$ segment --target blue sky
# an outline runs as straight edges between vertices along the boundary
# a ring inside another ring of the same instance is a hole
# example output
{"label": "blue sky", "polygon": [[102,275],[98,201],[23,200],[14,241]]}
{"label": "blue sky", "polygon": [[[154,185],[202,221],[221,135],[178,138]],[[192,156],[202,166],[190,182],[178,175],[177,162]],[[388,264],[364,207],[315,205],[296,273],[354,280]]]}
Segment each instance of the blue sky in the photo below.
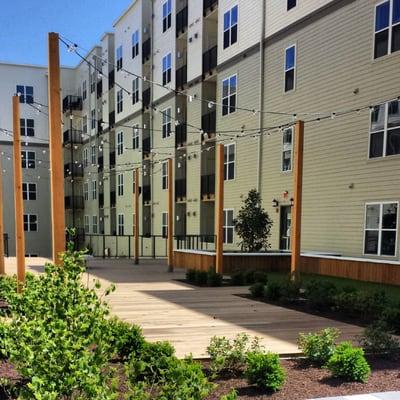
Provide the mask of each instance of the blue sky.
{"label": "blue sky", "polygon": [[[112,25],[116,18],[131,4],[133,0],[1,0],[0,23],[0,61],[7,62],[47,65],[47,33],[51,31],[57,32],[70,39],[84,48],[89,49],[100,40],[101,35],[106,31],[112,30]],[[64,47],[60,47],[61,51],[61,61],[62,65],[74,66],[80,61],[75,54],[68,53]]]}

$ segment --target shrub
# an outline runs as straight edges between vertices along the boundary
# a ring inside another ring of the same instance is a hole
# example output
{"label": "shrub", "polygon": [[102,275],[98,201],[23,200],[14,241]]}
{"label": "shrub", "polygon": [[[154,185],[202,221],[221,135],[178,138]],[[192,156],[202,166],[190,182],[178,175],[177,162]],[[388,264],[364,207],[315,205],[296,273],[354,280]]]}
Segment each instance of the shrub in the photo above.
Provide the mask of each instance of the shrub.
{"label": "shrub", "polygon": [[254,274],[254,280],[256,283],[259,282],[264,284],[265,285],[268,281],[268,277],[266,272],[262,271],[255,271]]}
{"label": "shrub", "polygon": [[252,352],[247,355],[246,365],[247,367],[245,373],[250,384],[255,384],[259,387],[275,392],[279,390],[283,385],[285,381],[285,372],[280,363],[279,357],[277,354],[269,353]]}
{"label": "shrub", "polygon": [[283,290],[283,285],[277,282],[270,282],[265,286],[264,291],[264,297],[268,300],[273,301],[277,301],[281,298]]}
{"label": "shrub", "polygon": [[281,296],[284,301],[291,301],[296,300],[299,298],[300,294],[301,283],[300,282],[296,282],[290,279],[289,279],[283,284],[282,289],[282,296]]}
{"label": "shrub", "polygon": [[397,307],[387,307],[383,312],[383,318],[382,316],[383,321],[387,324],[388,328],[396,334],[400,335],[400,305],[399,303]]}
{"label": "shrub", "polygon": [[364,352],[362,349],[353,347],[350,342],[343,342],[338,345],[334,353],[328,361],[327,367],[335,377],[339,377],[349,381],[362,382],[366,383],[371,372],[370,367],[364,356]]}
{"label": "shrub", "polygon": [[232,274],[230,284],[234,286],[242,286],[246,284],[246,277],[244,272],[242,271],[237,271]]}
{"label": "shrub", "polygon": [[211,287],[217,287],[222,286],[223,276],[215,271],[212,267],[208,270],[207,275],[207,285]]}
{"label": "shrub", "polygon": [[247,285],[251,285],[255,283],[255,271],[253,270],[247,270],[245,273],[245,281]]}
{"label": "shrub", "polygon": [[234,389],[232,389],[228,394],[224,395],[219,399],[221,400],[237,400],[238,392]]}
{"label": "shrub", "polygon": [[250,292],[253,297],[258,298],[263,297],[264,293],[264,283],[258,282],[256,283],[254,283],[249,289]]}
{"label": "shrub", "polygon": [[340,334],[339,330],[332,328],[328,328],[315,333],[307,333],[309,334],[300,333],[298,341],[298,347],[311,362],[318,365],[325,365],[326,363],[334,353],[336,346],[335,342]]}
{"label": "shrub", "polygon": [[306,285],[305,290],[305,296],[309,301],[311,305],[316,308],[321,310],[331,308],[334,304],[334,298],[338,291],[335,285],[331,282],[317,279],[313,279]]}
{"label": "shrub", "polygon": [[186,281],[192,283],[196,282],[196,273],[197,271],[193,269],[188,269],[186,272]]}
{"label": "shrub", "polygon": [[6,340],[9,334],[8,330],[9,332],[8,326],[5,321],[1,321],[0,319],[0,359],[3,358],[7,358],[8,356],[8,354],[6,346]]}
{"label": "shrub", "polygon": [[400,352],[400,344],[399,340],[395,339],[389,331],[387,325],[382,322],[377,322],[365,328],[362,334],[358,339],[360,344],[367,353],[378,354],[382,355],[384,354],[389,357],[396,357]]}
{"label": "shrub", "polygon": [[353,317],[357,317],[357,310],[356,303],[358,302],[358,298],[361,296],[361,292],[357,290],[352,291],[343,291],[339,292],[336,296],[334,296],[335,309],[349,316]]}
{"label": "shrub", "polygon": [[206,285],[207,283],[208,277],[208,273],[207,271],[197,270],[196,271],[195,283],[199,285]]}

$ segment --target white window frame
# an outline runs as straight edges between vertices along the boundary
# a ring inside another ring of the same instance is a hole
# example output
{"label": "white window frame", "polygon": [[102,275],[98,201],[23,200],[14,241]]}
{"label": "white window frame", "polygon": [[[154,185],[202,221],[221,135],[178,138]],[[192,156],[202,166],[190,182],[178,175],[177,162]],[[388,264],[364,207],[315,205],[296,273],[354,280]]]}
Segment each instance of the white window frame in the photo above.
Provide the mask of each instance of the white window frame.
{"label": "white window frame", "polygon": [[96,128],[96,111],[97,110],[93,109],[91,111],[91,130],[97,129]]}
{"label": "white window frame", "polygon": [[[399,222],[399,201],[378,201],[372,202],[365,203],[364,214],[363,244],[363,256],[393,258],[397,257],[398,249]],[[382,228],[383,204],[397,204],[396,229],[392,229]],[[396,232],[395,245],[395,255],[381,255],[382,233],[383,231],[387,231]],[[378,250],[377,254],[365,253],[365,247],[366,231],[378,231]],[[367,229],[367,211],[368,207],[373,205],[379,205],[380,209],[379,218],[379,225],[377,229]]]}
{"label": "white window frame", "polygon": [[[233,221],[234,219],[234,209],[232,208],[228,208],[223,210],[223,243],[226,244],[233,244],[234,242],[234,237],[235,233]],[[228,225],[228,213],[232,211],[232,225]],[[232,230],[232,241],[228,243],[228,230]]]}
{"label": "white window frame", "polygon": [[[22,188],[23,196],[24,198],[24,193],[26,198],[23,199],[26,201],[33,201],[37,200],[37,185],[36,183],[28,182],[23,182],[22,184]],[[30,187],[32,185],[33,185],[33,189],[32,191]],[[34,194],[34,198],[30,198],[33,197],[32,194],[33,192]]]}
{"label": "white window frame", "polygon": [[89,184],[90,183],[86,182],[84,184],[84,200],[87,201],[89,200]]}
{"label": "white window frame", "polygon": [[162,84],[165,85],[171,82],[172,80],[172,55],[173,54],[169,53],[162,58]]}
{"label": "white window frame", "polygon": [[[22,165],[22,169],[35,169],[36,167],[36,153],[35,151],[27,150],[21,150]],[[29,159],[29,155],[32,155],[33,153],[33,160],[31,160]],[[33,167],[32,165],[33,163]]]}
{"label": "white window frame", "polygon": [[173,108],[169,107],[162,111],[162,138],[165,139],[171,136],[172,130],[172,109]]}
{"label": "white window frame", "polygon": [[168,172],[169,174],[168,167],[168,161],[164,161],[163,163],[162,161],[161,174],[161,184],[162,190],[167,190],[168,188]]}
{"label": "white window frame", "polygon": [[117,193],[119,197],[124,195],[124,173],[121,173],[117,175]]}
{"label": "white window frame", "polygon": [[165,32],[171,27],[172,23],[172,0],[167,0],[163,2],[162,7],[162,18],[163,30],[162,28],[163,33]]}
{"label": "white window frame", "polygon": [[134,105],[138,103],[139,101],[139,94],[140,86],[139,79],[138,77],[134,77],[132,81],[132,104]]}
{"label": "white window frame", "polygon": [[[284,78],[283,87],[284,93],[288,93],[292,92],[296,90],[297,78],[297,45],[298,44],[294,43],[285,48],[284,53]],[[292,48],[294,48],[294,66],[291,68],[286,68],[286,63],[287,51]],[[289,71],[293,70],[293,88],[288,90],[286,90],[286,75]]]}
{"label": "white window frame", "polygon": [[87,98],[87,82],[85,79],[82,83],[82,98],[84,102]]}
{"label": "white window frame", "polygon": [[97,182],[98,181],[94,180],[92,181],[91,182],[91,188],[92,200],[97,200]]}
{"label": "white window frame", "polygon": [[91,148],[91,162],[92,166],[97,165],[97,158],[96,145],[92,145]]}
{"label": "white window frame", "polygon": [[90,90],[91,94],[94,93],[95,93],[96,89],[96,74],[94,70],[90,75]]}
{"label": "white window frame", "polygon": [[121,89],[117,91],[117,114],[123,112],[123,89]]}
{"label": "white window frame", "polygon": [[[27,213],[23,215],[24,223],[24,232],[37,232],[39,231],[38,220],[38,215],[36,214]],[[31,222],[30,219],[31,216],[36,218],[36,220],[35,222]],[[32,225],[36,225],[36,229],[34,230],[32,230]],[[25,225],[27,225],[27,229],[25,231]],[[25,217],[27,218],[27,222],[25,222]]]}
{"label": "white window frame", "polygon": [[[19,96],[19,102],[25,104],[32,104],[34,101],[34,88],[33,86],[25,85],[17,85],[16,87],[16,91]],[[28,89],[29,87],[29,91],[32,94],[28,94]]]}
{"label": "white window frame", "polygon": [[168,236],[168,212],[163,211],[161,215],[161,234],[163,238],[167,238]]}
{"label": "white window frame", "polygon": [[122,155],[124,152],[124,133],[125,132],[121,131],[117,133],[117,155]]}
{"label": "white window frame", "polygon": [[287,11],[289,11],[296,8],[298,4],[297,5],[297,0],[295,0],[295,4],[291,7],[289,9],[289,0],[287,0],[287,8],[286,6]]}
{"label": "white window frame", "polygon": [[117,232],[118,236],[124,236],[125,232],[124,219],[124,215],[123,213],[119,213],[117,217]]}
{"label": "white window frame", "polygon": [[97,215],[93,215],[92,218],[92,233],[94,234],[98,234],[98,219]]}
{"label": "white window frame", "polygon": [[89,234],[90,232],[90,216],[88,215],[84,215],[84,230],[86,234]]}
{"label": "white window frame", "polygon": [[[35,120],[31,118],[21,118],[20,121],[20,130],[21,136],[28,137],[35,137]],[[28,121],[30,125],[31,123],[31,126],[28,126]],[[31,133],[33,134],[28,134]]]}
{"label": "white window frame", "polygon": [[140,147],[140,139],[139,124],[137,124],[133,127],[132,136],[132,146],[133,150],[138,150]]}
{"label": "white window frame", "polygon": [[139,30],[136,30],[132,35],[132,59],[133,59],[139,55],[139,41],[140,37]]}
{"label": "white window frame", "polygon": [[[237,44],[239,40],[239,29],[238,25],[239,17],[239,9],[238,4],[236,4],[233,6],[223,14],[223,40],[222,38],[223,44],[223,50],[227,49],[235,44]],[[237,10],[237,18],[236,23],[232,24],[232,16],[234,8],[238,9]],[[232,31],[235,26],[236,28],[236,41],[232,43]],[[229,43],[225,48],[225,34],[228,30],[229,32]],[[226,29],[225,27],[225,15],[229,13],[229,25]]]}
{"label": "white window frame", "polygon": [[[282,143],[281,164],[281,172],[287,173],[292,172],[293,166],[293,154],[294,146],[293,148],[294,142],[294,128],[293,126],[291,127],[285,128],[282,133]],[[286,152],[290,152],[290,168],[286,170],[284,170],[284,155]],[[285,135],[286,131],[291,131],[291,142],[289,146],[289,144],[285,144]]]}
{"label": "white window frame", "polygon": [[83,164],[84,168],[87,168],[89,165],[89,153],[88,148],[84,148],[83,151]]}
{"label": "white window frame", "polygon": [[88,119],[87,115],[84,115],[82,121],[82,129],[84,134],[87,134],[88,128],[87,130],[87,125]]}
{"label": "white window frame", "polygon": [[[224,145],[224,180],[227,181],[231,181],[235,180],[236,176],[236,143],[229,143]],[[228,156],[228,151],[232,146],[234,149],[234,159],[233,161],[229,161]],[[228,178],[229,172],[229,165],[233,163],[233,178]]]}
{"label": "white window frame", "polygon": [[[237,108],[238,100],[238,74],[234,74],[222,80],[221,94],[221,98],[222,102],[222,104],[226,98],[228,100],[228,104],[226,106],[222,105],[222,116],[227,116],[236,112]],[[232,91],[231,82],[231,78],[235,78],[236,82],[236,84],[235,91]],[[228,84],[228,92],[226,96],[224,96],[224,87],[226,81]],[[232,96],[235,96],[235,107],[232,111],[231,100]],[[225,114],[224,111],[225,107],[227,107],[227,111]]]}
{"label": "white window frame", "polygon": [[123,67],[123,49],[122,45],[121,45],[116,48],[116,67],[117,71],[121,70]]}

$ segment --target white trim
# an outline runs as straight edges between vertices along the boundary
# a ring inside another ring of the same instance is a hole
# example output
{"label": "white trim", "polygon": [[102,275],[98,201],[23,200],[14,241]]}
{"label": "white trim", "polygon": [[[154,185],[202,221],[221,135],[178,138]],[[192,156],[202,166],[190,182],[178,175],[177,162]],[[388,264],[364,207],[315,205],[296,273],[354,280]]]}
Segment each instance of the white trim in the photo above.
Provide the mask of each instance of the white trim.
{"label": "white trim", "polygon": [[[284,73],[283,88],[283,92],[286,93],[290,93],[295,91],[296,90],[297,82],[297,42],[296,42],[284,48]],[[290,70],[286,70],[286,51],[294,46],[295,51],[294,58],[294,68],[293,66],[294,71],[293,78],[294,80],[293,85],[293,89],[287,91],[285,90],[286,78],[286,72]]]}
{"label": "white trim", "polygon": [[[166,139],[172,136],[172,107],[170,106],[161,111],[162,115],[162,131],[161,133],[162,139]],[[170,131],[166,133],[165,138],[164,135],[164,126],[167,126],[167,128],[169,124],[170,130]],[[168,121],[164,123],[164,118],[167,118],[168,116],[169,120]]]}
{"label": "white trim", "polygon": [[[238,102],[238,73],[235,73],[231,75],[224,78],[222,78],[221,83],[222,81],[221,90],[221,104],[223,104],[223,100],[228,97],[228,110],[227,114],[223,115],[223,109],[224,107],[222,105],[221,113],[221,117],[225,117],[237,112]],[[236,78],[236,90],[234,94],[236,96],[235,101],[235,107],[234,111],[230,111],[231,109],[230,101],[231,93],[230,79],[235,76]],[[225,96],[223,94],[224,82],[228,80],[228,94],[229,95]]]}
{"label": "white trim", "polygon": [[[290,127],[285,128],[282,132],[281,149],[281,161],[280,172],[285,173],[291,173],[293,169],[293,158],[294,142],[295,136],[294,127],[292,126]],[[290,153],[291,151],[290,162],[290,169],[286,170],[283,170],[283,166],[284,156],[283,158],[284,152],[284,134],[286,130],[291,130],[291,148]]]}
{"label": "white trim", "polygon": [[[239,6],[237,2],[236,3],[232,5],[229,9],[225,10],[222,14],[222,51],[223,51],[227,50],[233,46],[237,45],[239,42]],[[233,26],[235,26],[231,24],[231,19],[232,11],[236,6],[237,8],[237,21],[235,25],[237,26],[237,39],[235,43],[231,43],[231,32]],[[224,44],[224,36],[226,31],[230,30],[230,37],[229,44],[225,49]],[[229,28],[225,30],[224,23],[224,18],[226,13],[229,13],[230,23]]]}
{"label": "white trim", "polygon": [[[23,216],[24,219],[25,215],[27,216],[27,224],[28,228],[26,231],[24,228],[24,232],[39,232],[38,215],[39,214],[33,213],[24,213]],[[30,229],[31,225],[30,220],[30,216],[35,216],[36,218],[36,230],[32,230]],[[25,226],[25,221],[23,221],[24,223]]]}
{"label": "white trim", "polygon": [[[227,173],[228,171],[228,165],[233,163],[233,164],[234,168],[234,175],[232,179],[224,179],[225,182],[231,181],[235,181],[236,179],[236,171],[237,167],[236,165],[237,159],[236,142],[232,142],[234,143],[230,143],[224,144],[224,175],[225,173],[225,168],[227,168]],[[234,161],[232,162],[231,160],[229,163],[227,156],[227,161],[225,164],[225,153],[227,148],[231,146],[235,147],[234,148]]]}
{"label": "white trim", "polygon": [[[228,242],[227,239],[227,235],[223,235],[223,243],[226,244],[234,244],[235,232],[234,226],[233,222],[234,218],[234,208],[224,208],[223,211],[223,223],[222,227],[224,232],[224,229],[232,228],[233,230],[232,238],[232,242]],[[233,225],[227,225],[227,213],[230,211],[232,211],[232,223]]]}

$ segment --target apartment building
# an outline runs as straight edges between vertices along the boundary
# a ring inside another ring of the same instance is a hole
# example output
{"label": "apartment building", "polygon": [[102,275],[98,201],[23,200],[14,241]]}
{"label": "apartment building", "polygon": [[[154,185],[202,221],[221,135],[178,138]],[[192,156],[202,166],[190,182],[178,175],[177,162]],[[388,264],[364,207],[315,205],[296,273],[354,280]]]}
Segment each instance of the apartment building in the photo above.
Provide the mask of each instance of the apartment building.
{"label": "apartment building", "polygon": [[298,119],[305,120],[302,251],[379,259],[390,262],[399,260],[399,199],[398,173],[400,169],[400,0],[275,0],[271,1],[219,0],[136,0],[114,24],[114,32],[106,33],[80,64],[63,81],[64,130],[67,224],[78,228],[85,235],[84,243],[101,255],[106,247],[110,255],[128,256],[131,252],[134,223],[133,207],[134,169],[140,167],[140,219],[141,251],[143,255],[164,254],[167,229],[168,158],[174,158],[174,232],[176,236],[190,238],[192,247],[214,241],[215,143],[225,144],[224,242],[227,250],[239,250],[239,238],[235,235],[233,222],[249,190],[255,188],[261,192],[263,204],[274,222],[271,238],[271,250],[290,250],[291,205],[293,196],[293,123]]}

